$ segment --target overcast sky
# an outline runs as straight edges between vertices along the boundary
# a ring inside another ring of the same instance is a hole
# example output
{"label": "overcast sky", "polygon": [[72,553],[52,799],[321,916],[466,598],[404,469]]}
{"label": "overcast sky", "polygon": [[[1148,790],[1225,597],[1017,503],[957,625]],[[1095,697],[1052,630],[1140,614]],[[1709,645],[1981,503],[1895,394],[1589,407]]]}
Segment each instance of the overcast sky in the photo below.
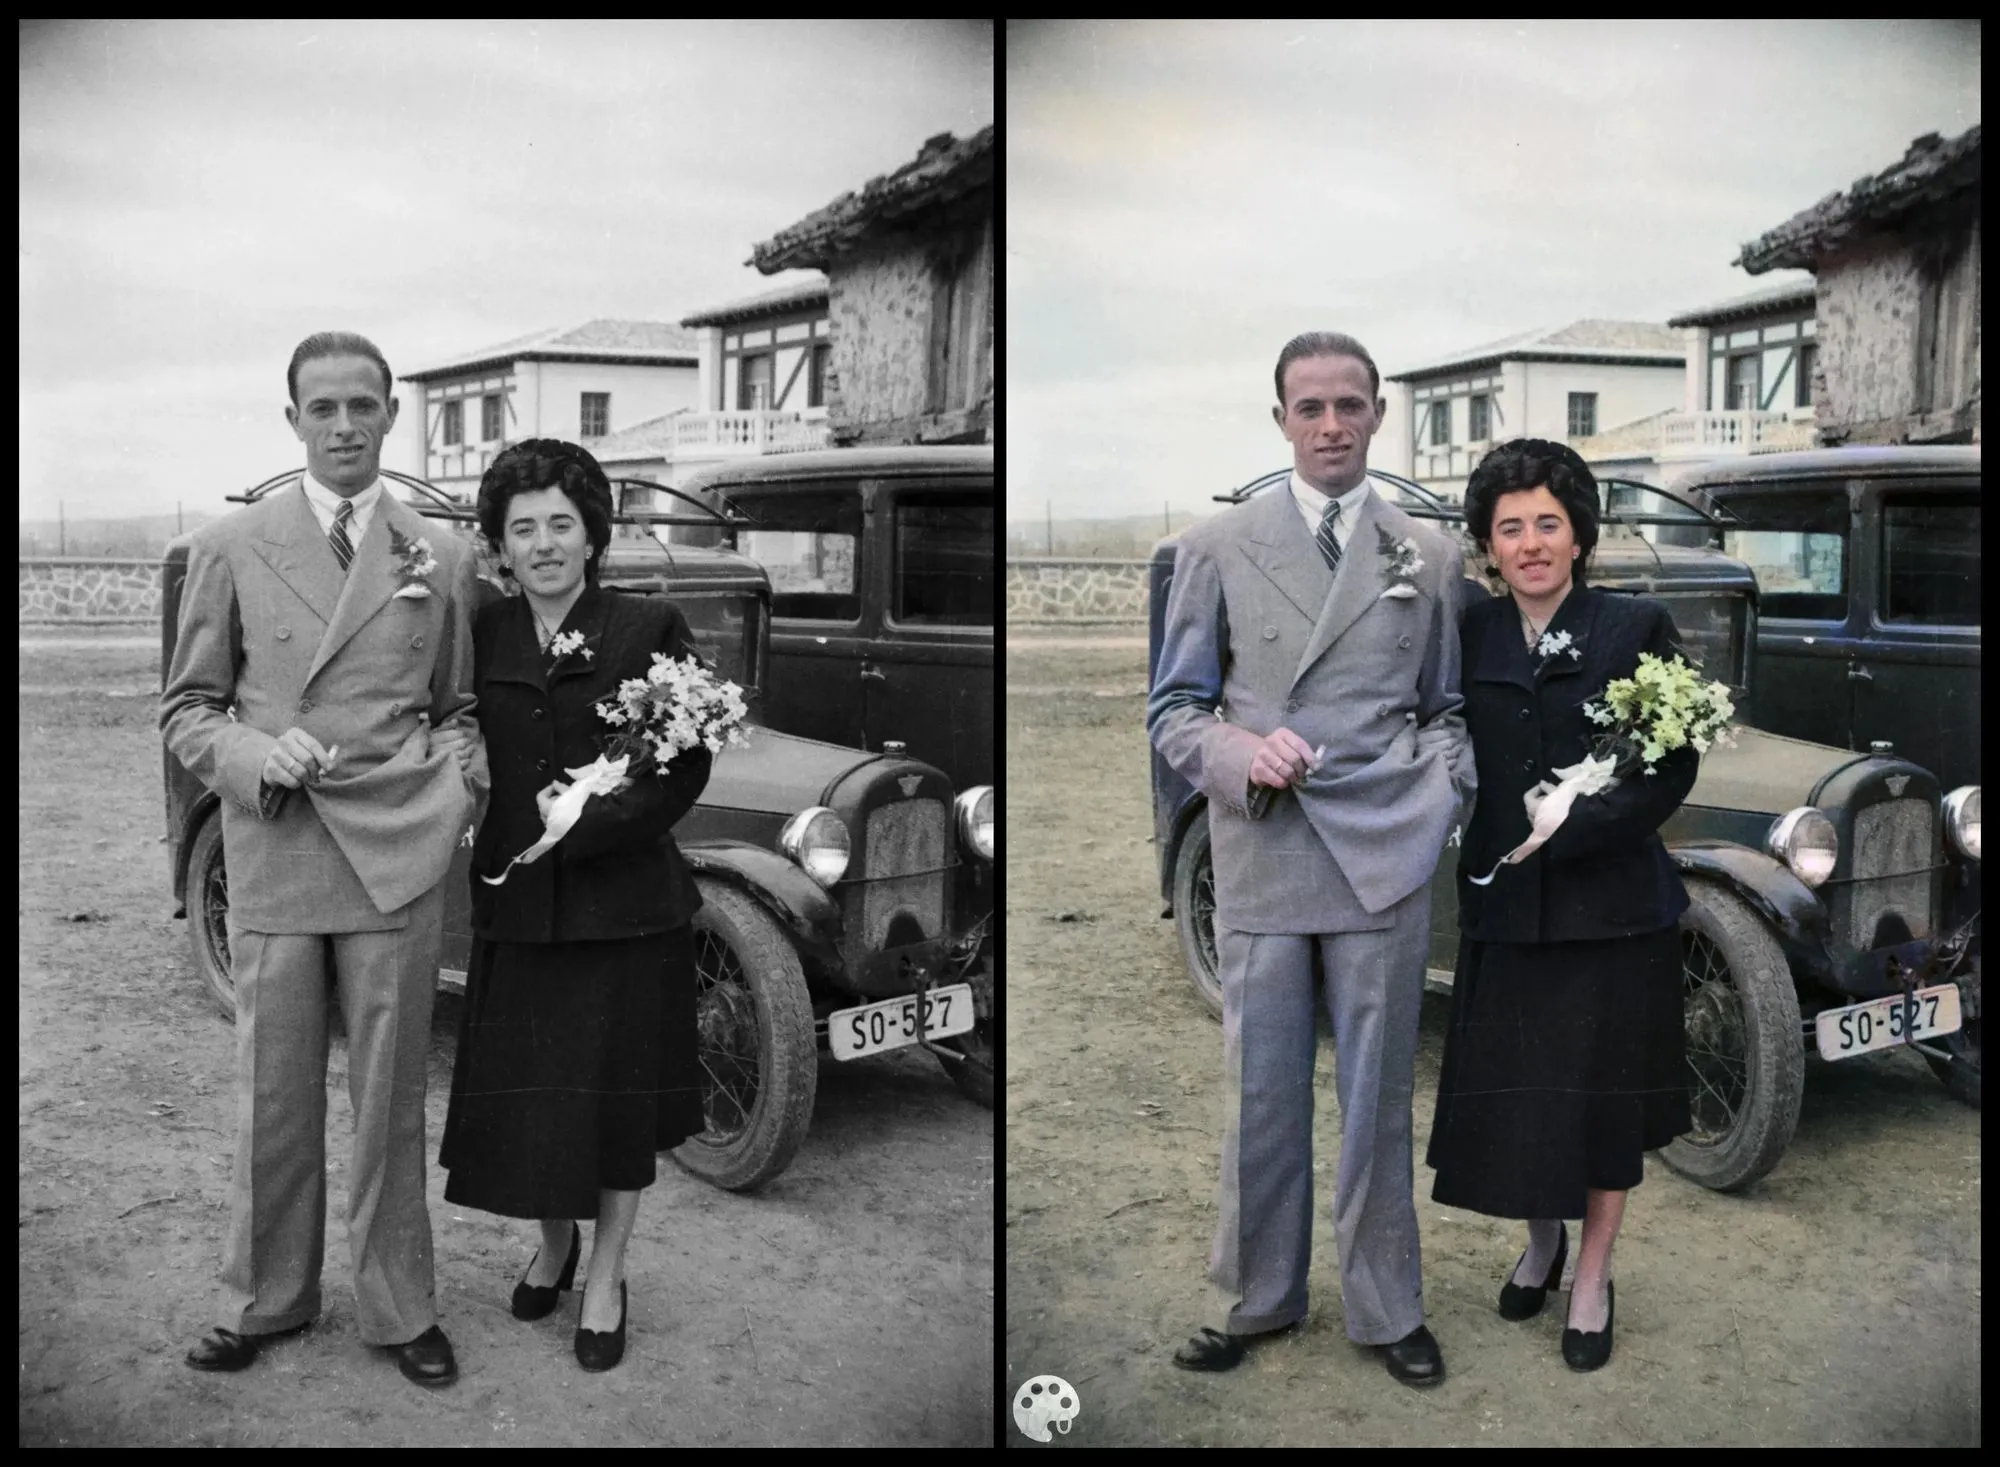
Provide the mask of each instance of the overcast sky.
{"label": "overcast sky", "polygon": [[[752,246],[867,180],[910,161],[931,134],[967,134],[994,120],[994,39],[986,21],[782,22],[21,22],[21,518],[124,514],[188,508],[228,509],[221,496],[304,461],[282,415],[290,350],[313,330],[354,329],[373,337],[398,373],[454,352],[596,317],[666,320],[786,282],[745,267]],[[402,384],[404,433],[421,419],[411,390]]]}
{"label": "overcast sky", "polygon": [[1008,509],[1010,518],[1119,514],[1209,506],[1207,497],[1290,460],[1270,415],[1274,358],[1287,338],[1304,329],[1344,329],[1362,340],[1386,374],[1522,331],[1590,317],[1655,321],[1795,275],[1748,276],[1730,265],[1742,244],[1899,157],[1925,131],[1955,136],[1979,121],[1980,33],[1976,22],[1246,22],[1011,22],[1006,36]]}

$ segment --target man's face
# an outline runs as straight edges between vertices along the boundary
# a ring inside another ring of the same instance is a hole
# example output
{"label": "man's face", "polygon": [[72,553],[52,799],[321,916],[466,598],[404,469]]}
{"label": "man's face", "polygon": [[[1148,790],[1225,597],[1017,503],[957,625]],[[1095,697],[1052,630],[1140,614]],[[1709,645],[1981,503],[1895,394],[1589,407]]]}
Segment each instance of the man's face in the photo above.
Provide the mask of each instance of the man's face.
{"label": "man's face", "polygon": [[367,488],[378,476],[382,443],[396,420],[398,402],[392,397],[385,399],[383,375],[377,364],[366,357],[345,355],[309,359],[298,370],[298,403],[285,409],[287,420],[306,449],[308,470],[324,485],[346,498]]}
{"label": "man's face", "polygon": [[1332,496],[1356,487],[1366,474],[1368,447],[1382,423],[1384,401],[1371,395],[1368,369],[1359,359],[1344,355],[1321,355],[1293,361],[1285,370],[1285,406],[1272,408],[1274,419],[1293,448],[1295,469],[1308,485]]}

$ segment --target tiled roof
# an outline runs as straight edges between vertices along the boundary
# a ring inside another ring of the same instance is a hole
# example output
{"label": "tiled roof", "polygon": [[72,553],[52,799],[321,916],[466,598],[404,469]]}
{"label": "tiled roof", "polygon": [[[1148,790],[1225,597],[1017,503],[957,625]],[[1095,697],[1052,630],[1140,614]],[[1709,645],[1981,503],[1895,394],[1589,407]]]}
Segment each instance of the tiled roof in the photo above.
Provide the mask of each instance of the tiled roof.
{"label": "tiled roof", "polygon": [[815,303],[824,304],[829,300],[829,285],[824,276],[816,276],[698,312],[682,318],[680,324],[685,327],[731,324],[769,314],[777,314],[791,308]]}
{"label": "tiled roof", "polygon": [[1677,332],[1657,323],[1587,319],[1554,329],[1536,329],[1462,351],[1433,362],[1388,375],[1388,381],[1407,381],[1503,360],[1555,358],[1583,361],[1621,362],[1645,365],[1671,365],[1684,361],[1684,348]]}
{"label": "tiled roof", "polygon": [[1710,325],[1787,306],[1812,304],[1816,299],[1816,280],[1810,277],[1771,285],[1672,317],[1667,323],[1671,328]]}
{"label": "tiled roof", "polygon": [[594,457],[603,465],[615,461],[626,462],[667,456],[673,444],[673,420],[686,410],[675,412],[646,420],[593,441],[589,446]]}
{"label": "tiled roof", "polygon": [[994,130],[991,124],[962,142],[946,132],[928,139],[914,160],[891,173],[877,177],[754,247],[750,263],[765,274],[796,266],[824,267],[828,260],[845,253],[870,236],[898,226],[915,214],[927,222],[964,200],[974,206],[964,211],[968,218],[992,212]]}
{"label": "tiled roof", "polygon": [[606,319],[591,320],[578,326],[553,328],[509,341],[452,356],[446,360],[400,376],[404,381],[423,381],[480,367],[503,365],[518,360],[552,360],[575,359],[625,361],[634,363],[693,364],[696,359],[696,341],[692,331],[676,323]]}
{"label": "tiled roof", "polygon": [[1880,173],[1859,179],[1844,193],[1834,193],[1755,240],[1744,245],[1735,263],[1752,275],[1787,266],[1809,268],[1859,235],[1891,225],[1905,216],[1938,204],[1974,207],[1981,178],[1981,128],[1977,125],[1949,142],[1934,132],[1915,139],[1901,161]]}

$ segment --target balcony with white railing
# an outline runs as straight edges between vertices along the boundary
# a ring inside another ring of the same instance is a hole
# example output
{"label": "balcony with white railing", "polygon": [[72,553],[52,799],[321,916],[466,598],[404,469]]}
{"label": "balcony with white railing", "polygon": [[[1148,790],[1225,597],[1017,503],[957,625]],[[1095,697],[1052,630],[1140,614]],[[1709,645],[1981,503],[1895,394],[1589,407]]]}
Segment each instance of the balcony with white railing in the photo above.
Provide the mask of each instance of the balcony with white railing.
{"label": "balcony with white railing", "polygon": [[670,457],[676,462],[802,451],[832,446],[831,430],[824,407],[799,411],[781,410],[718,411],[680,414],[671,418],[667,446]]}
{"label": "balcony with white railing", "polygon": [[1677,471],[1693,462],[1810,448],[1815,444],[1814,418],[1810,409],[1787,412],[1747,411],[1662,412],[1589,436],[1570,439],[1570,446],[1591,463],[1620,467],[1647,460],[1661,466],[1673,465]]}

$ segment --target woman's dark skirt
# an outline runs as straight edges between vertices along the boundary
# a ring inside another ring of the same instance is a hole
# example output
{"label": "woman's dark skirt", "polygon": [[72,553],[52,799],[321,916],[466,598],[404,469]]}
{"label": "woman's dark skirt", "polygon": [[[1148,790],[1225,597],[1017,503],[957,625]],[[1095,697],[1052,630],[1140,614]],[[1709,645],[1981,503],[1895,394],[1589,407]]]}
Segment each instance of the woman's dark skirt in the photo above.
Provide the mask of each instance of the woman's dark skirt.
{"label": "woman's dark skirt", "polygon": [[683,926],[666,933],[616,940],[539,944],[473,941],[440,1163],[448,1172],[446,1201],[518,1218],[591,1219],[599,1212],[599,1189],[640,1190],[656,1180],[656,1151],[672,1148],[702,1129],[695,1028],[694,961],[691,929]]}
{"label": "woman's dark skirt", "polygon": [[1461,940],[1427,1165],[1435,1169],[1434,1201],[1503,1218],[1581,1218],[1588,1189],[1627,1190],[1643,1180],[1643,1152],[1664,1146],[1691,1127],[1684,1048],[1681,945],[1677,928],[1610,940],[1524,945]]}

